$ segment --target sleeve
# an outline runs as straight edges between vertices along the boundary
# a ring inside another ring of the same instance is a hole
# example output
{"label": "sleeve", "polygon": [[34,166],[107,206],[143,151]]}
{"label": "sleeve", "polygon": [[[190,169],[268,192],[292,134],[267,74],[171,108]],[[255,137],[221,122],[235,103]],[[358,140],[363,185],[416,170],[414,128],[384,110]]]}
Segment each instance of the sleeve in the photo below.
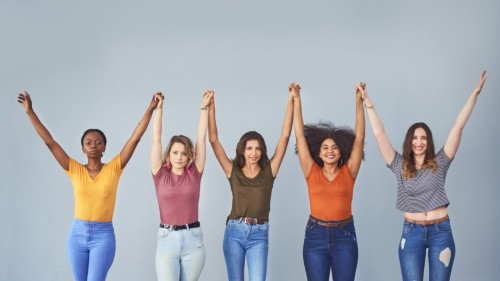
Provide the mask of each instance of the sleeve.
{"label": "sleeve", "polygon": [[443,169],[446,171],[448,170],[451,164],[452,160],[446,154],[443,146],[438,152],[435,159],[439,169]]}
{"label": "sleeve", "polygon": [[64,170],[66,173],[70,178],[78,171],[78,167],[82,165],[72,158],[70,156],[69,161],[69,168],[68,170]]}
{"label": "sleeve", "polygon": [[402,163],[403,159],[401,154],[400,153],[396,151],[393,159],[391,163],[386,166],[396,175],[400,175],[402,172]]}
{"label": "sleeve", "polygon": [[120,176],[123,171],[121,164],[120,154],[119,154],[113,158],[109,164],[110,165],[112,170],[115,171]]}

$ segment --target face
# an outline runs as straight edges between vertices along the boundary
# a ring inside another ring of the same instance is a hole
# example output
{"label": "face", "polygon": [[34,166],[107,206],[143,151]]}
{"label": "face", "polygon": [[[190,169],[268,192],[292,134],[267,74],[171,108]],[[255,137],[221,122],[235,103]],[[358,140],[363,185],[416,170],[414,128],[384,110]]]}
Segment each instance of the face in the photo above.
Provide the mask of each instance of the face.
{"label": "face", "polygon": [[181,143],[176,142],[172,144],[169,154],[169,159],[170,163],[174,169],[184,169],[184,168],[188,163],[189,159],[186,150],[185,145]]}
{"label": "face", "polygon": [[335,164],[339,161],[341,157],[341,153],[339,148],[333,139],[329,138],[323,141],[320,148],[320,157],[325,164]]}
{"label": "face", "polygon": [[82,150],[87,156],[89,158],[101,158],[103,153],[104,152],[106,147],[104,144],[103,138],[102,137],[99,133],[95,132],[88,132],[84,137],[83,143]]}
{"label": "face", "polygon": [[245,147],[244,154],[245,159],[248,164],[257,164],[261,157],[261,148],[259,143],[258,140],[248,140]]}
{"label": "face", "polygon": [[417,128],[414,133],[412,141],[412,150],[415,156],[420,155],[425,155],[427,147],[427,136],[426,131],[422,128]]}

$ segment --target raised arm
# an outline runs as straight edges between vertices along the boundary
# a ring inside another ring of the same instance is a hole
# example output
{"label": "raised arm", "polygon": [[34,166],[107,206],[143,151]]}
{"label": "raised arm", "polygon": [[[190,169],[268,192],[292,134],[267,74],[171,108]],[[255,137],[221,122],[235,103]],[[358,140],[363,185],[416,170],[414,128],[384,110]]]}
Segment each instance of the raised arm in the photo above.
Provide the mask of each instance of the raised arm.
{"label": "raised arm", "polygon": [[44,126],[35,113],[32,107],[32,102],[29,94],[25,90],[24,93],[19,93],[18,98],[18,102],[22,104],[23,109],[27,114],[33,126],[40,137],[44,142],[47,146],[57,161],[64,170],[69,171],[69,157],[60,145],[55,141],[50,133],[45,126]]}
{"label": "raised arm", "polygon": [[486,71],[484,70],[480,77],[479,81],[473,91],[470,95],[466,103],[459,113],[453,126],[450,132],[446,142],[444,146],[444,150],[446,154],[450,159],[454,158],[459,146],[461,140],[462,132],[471,114],[476,102],[479,95],[485,82],[486,78]]}
{"label": "raised arm", "polygon": [[163,108],[164,98],[161,93],[157,96],[156,94],[154,98],[158,100],[153,120],[152,138],[151,155],[151,170],[154,175],[156,175],[163,164],[162,151],[161,134],[162,136],[162,122]]}
{"label": "raised arm", "polygon": [[273,176],[276,177],[285,154],[287,149],[292,127],[293,117],[294,104],[294,100],[289,87],[289,95],[287,104],[287,108],[281,132],[274,154],[270,160],[271,167]]}
{"label": "raised arm", "polygon": [[289,90],[294,100],[293,107],[293,121],[296,140],[296,144],[298,153],[299,160],[304,176],[307,177],[313,164],[314,164],[314,160],[311,156],[306,139],[304,133],[304,126],[302,113],[300,91],[300,87],[297,83],[293,83],[289,85]]}
{"label": "raised arm", "polygon": [[228,158],[218,138],[218,134],[215,115],[215,98],[216,97],[212,96],[211,105],[209,108],[208,124],[208,128],[209,140],[215,155],[217,159],[227,178],[231,177],[231,173],[233,165],[232,161]]}
{"label": "raised arm", "polygon": [[358,88],[363,88],[365,84],[361,82],[356,85],[355,89],[356,95],[356,100],[355,104],[356,108],[355,136],[350,157],[347,163],[354,179],[356,179],[358,173],[360,168],[363,157],[363,152],[365,136],[365,119],[363,105],[363,98],[361,92]]}
{"label": "raised arm", "polygon": [[379,117],[376,112],[373,104],[367,92],[366,88],[366,84],[362,83],[364,84],[356,86],[357,91],[359,90],[365,103],[366,110],[370,124],[378,145],[379,149],[386,164],[390,164],[393,160],[395,155],[395,150],[392,145],[385,131],[384,125]]}
{"label": "raised arm", "polygon": [[196,149],[196,153],[195,164],[199,172],[203,172],[205,164],[206,158],[206,138],[208,123],[208,112],[209,108],[214,92],[213,90],[208,90],[204,92],[202,104],[200,108],[200,113],[198,127],[197,137],[195,151]]}
{"label": "raised arm", "polygon": [[120,160],[122,169],[125,167],[132,156],[135,149],[141,138],[146,130],[153,113],[159,101],[159,97],[161,97],[161,93],[159,92],[153,96],[149,105],[141,120],[135,128],[131,137],[126,143],[122,149],[120,153]]}

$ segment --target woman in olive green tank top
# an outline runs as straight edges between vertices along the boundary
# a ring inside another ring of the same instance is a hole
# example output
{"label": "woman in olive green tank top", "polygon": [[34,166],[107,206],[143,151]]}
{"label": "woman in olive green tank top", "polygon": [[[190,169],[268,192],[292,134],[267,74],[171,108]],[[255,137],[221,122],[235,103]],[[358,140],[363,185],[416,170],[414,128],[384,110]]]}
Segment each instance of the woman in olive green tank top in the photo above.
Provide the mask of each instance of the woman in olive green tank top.
{"label": "woman in olive green tank top", "polygon": [[289,94],[286,113],[280,137],[274,154],[269,160],[265,142],[262,136],[254,131],[249,131],[242,136],[236,147],[236,157],[231,161],[219,141],[215,117],[215,103],[213,97],[209,111],[209,140],[216,157],[226,176],[229,180],[233,196],[231,213],[228,217],[223,243],[223,247],[229,281],[244,280],[244,268],[245,258],[247,259],[249,280],[265,280],[267,268],[268,244],[269,215],[271,194],[274,181],[285,154],[291,132],[293,116],[293,97]]}

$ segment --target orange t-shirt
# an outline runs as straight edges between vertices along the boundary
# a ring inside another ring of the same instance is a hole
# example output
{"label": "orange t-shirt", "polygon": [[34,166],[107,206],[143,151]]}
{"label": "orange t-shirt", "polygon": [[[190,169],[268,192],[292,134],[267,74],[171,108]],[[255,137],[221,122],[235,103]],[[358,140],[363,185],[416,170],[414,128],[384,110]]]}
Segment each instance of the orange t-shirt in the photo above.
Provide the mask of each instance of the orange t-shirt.
{"label": "orange t-shirt", "polygon": [[320,166],[314,163],[306,179],[308,187],[311,215],[318,219],[326,221],[333,221],[346,219],[352,216],[352,212],[351,208],[354,184],[355,180],[352,176],[347,164],[345,164],[341,167],[333,181],[329,181],[325,176]]}

